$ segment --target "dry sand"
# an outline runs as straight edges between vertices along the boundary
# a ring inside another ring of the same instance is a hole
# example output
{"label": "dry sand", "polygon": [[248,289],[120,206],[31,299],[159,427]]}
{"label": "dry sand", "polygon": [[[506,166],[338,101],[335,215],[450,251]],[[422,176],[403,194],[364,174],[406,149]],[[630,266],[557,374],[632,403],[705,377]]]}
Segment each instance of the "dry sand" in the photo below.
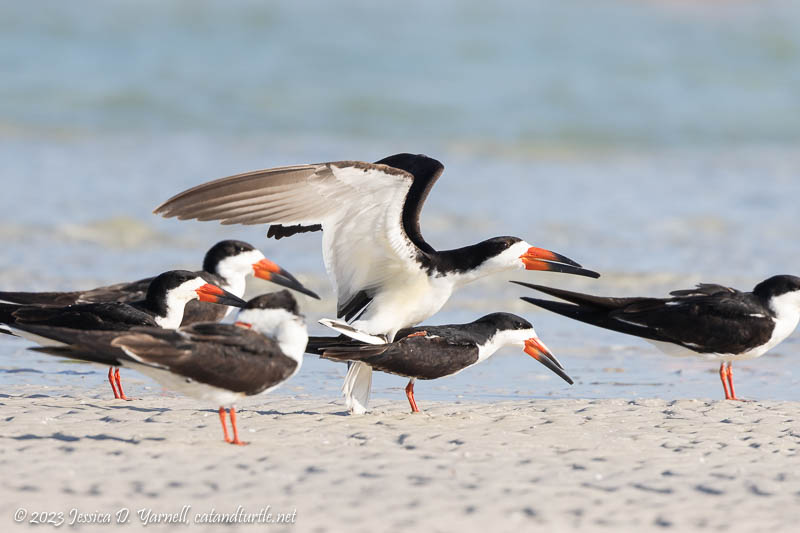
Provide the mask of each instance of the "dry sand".
{"label": "dry sand", "polygon": [[[185,398],[150,397],[129,402],[106,399],[106,388],[50,396],[43,387],[19,386],[2,395],[0,530],[7,530],[19,508],[27,510],[26,529],[34,511],[64,513],[62,529],[74,529],[71,512],[113,514],[122,508],[130,509],[128,529],[140,528],[140,508],[156,513],[178,513],[188,504],[187,520],[204,519],[211,511],[232,513],[240,506],[250,514],[268,506],[271,513],[294,513],[294,525],[243,524],[243,530],[350,531],[660,531],[795,531],[800,520],[800,427],[797,402],[733,402],[698,400],[541,400],[492,403],[437,403],[418,398],[423,414],[411,415],[400,391],[396,401],[377,400],[372,413],[361,417],[346,416],[339,401],[266,395],[260,405],[243,408],[238,416],[247,447],[223,444],[216,412]],[[115,526],[81,526],[80,531],[107,530]],[[219,530],[219,526],[189,525],[190,530]]]}

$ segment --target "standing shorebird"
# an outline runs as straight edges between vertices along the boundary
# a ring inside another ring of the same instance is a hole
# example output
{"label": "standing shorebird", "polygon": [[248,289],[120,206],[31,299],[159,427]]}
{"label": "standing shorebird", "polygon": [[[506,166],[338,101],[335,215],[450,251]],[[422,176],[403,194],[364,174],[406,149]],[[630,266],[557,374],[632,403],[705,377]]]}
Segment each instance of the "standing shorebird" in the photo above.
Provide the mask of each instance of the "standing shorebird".
{"label": "standing shorebird", "polygon": [[[147,327],[137,327],[125,332],[94,332],[90,335],[64,329],[32,328],[37,332],[59,342],[58,346],[46,346],[32,350],[69,358],[136,369],[169,389],[218,406],[225,441],[237,445],[247,444],[239,439],[235,403],[244,398],[272,390],[296,374],[300,368],[308,337],[304,320],[298,311],[297,303],[287,290],[254,298],[238,313],[236,324],[197,323],[175,330]],[[225,417],[225,405],[229,408],[233,437],[229,437]]]}
{"label": "standing shorebird", "polygon": [[779,274],[756,285],[752,292],[743,292],[717,284],[701,284],[695,289],[673,291],[670,298],[627,297],[623,298],[599,297],[521,282],[513,282],[570,302],[570,304],[526,297],[521,298],[535,305],[573,319],[604,328],[640,337],[651,342],[669,355],[692,355],[720,362],[719,373],[727,400],[737,400],[733,384],[732,361],[753,359],[761,356],[787,338],[796,328],[800,319],[800,277]]}
{"label": "standing shorebird", "polygon": [[[373,335],[381,335],[391,342],[399,330],[421,322],[439,311],[456,289],[486,275],[516,269],[562,272],[592,277],[600,276],[562,255],[533,246],[516,237],[497,237],[467,247],[442,251],[436,250],[425,241],[420,231],[419,218],[424,202],[443,169],[442,163],[423,155],[397,154],[373,163],[346,161],[294,166],[255,171],[206,183],[178,194],[157,208],[156,213],[181,219],[218,220],[225,224],[271,224],[268,236],[281,238],[308,231],[323,231],[322,247],[325,264],[337,292],[337,317],[352,322],[352,328]],[[367,364],[355,363],[349,369],[343,390],[349,391],[347,403],[353,413],[365,413],[371,386],[371,372]]]}

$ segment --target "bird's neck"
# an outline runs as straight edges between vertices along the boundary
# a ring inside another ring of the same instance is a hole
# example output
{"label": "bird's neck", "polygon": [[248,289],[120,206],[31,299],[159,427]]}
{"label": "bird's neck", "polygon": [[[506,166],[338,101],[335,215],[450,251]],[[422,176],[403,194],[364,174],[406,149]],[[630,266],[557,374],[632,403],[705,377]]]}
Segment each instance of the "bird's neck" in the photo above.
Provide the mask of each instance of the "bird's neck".
{"label": "bird's neck", "polygon": [[246,286],[246,278],[247,274],[243,273],[238,269],[232,266],[222,262],[215,273],[219,278],[219,287],[231,293],[240,298],[242,298],[245,292]]}
{"label": "bird's neck", "polygon": [[300,322],[294,320],[290,320],[284,322],[277,330],[275,338],[284,354],[296,361],[299,366],[302,362],[303,355],[308,341],[307,328]]}
{"label": "bird's neck", "polygon": [[506,339],[499,335],[494,335],[487,338],[483,343],[478,345],[478,361],[483,361],[489,358],[501,348],[508,344],[509,344]]}
{"label": "bird's neck", "polygon": [[769,303],[769,307],[774,316],[776,330],[781,330],[777,334],[785,338],[795,330],[800,320],[800,294],[794,293],[789,293],[773,298]]}
{"label": "bird's neck", "polygon": [[478,244],[456,249],[437,252],[434,256],[433,262],[437,274],[452,277],[456,286],[461,286],[486,276],[509,269],[509,265],[500,262],[496,256],[489,255],[479,242]]}
{"label": "bird's neck", "polygon": [[[223,276],[219,275],[222,281],[219,283],[219,287],[228,292],[240,298],[244,296],[246,284],[246,277],[242,275]],[[236,308],[232,306],[225,306],[225,313],[223,319],[231,314]],[[215,304],[207,304],[211,306]]]}
{"label": "bird's neck", "polygon": [[277,343],[284,354],[300,364],[308,341],[307,329],[303,321],[293,314],[283,309],[261,310],[250,310],[244,309],[238,315],[237,320],[251,324],[253,329],[265,336],[273,339]]}
{"label": "bird's neck", "polygon": [[186,299],[173,294],[168,294],[165,300],[159,304],[150,301],[146,302],[147,307],[154,313],[154,319],[157,325],[165,329],[177,329],[180,325],[183,319],[184,311],[186,304],[188,303]]}

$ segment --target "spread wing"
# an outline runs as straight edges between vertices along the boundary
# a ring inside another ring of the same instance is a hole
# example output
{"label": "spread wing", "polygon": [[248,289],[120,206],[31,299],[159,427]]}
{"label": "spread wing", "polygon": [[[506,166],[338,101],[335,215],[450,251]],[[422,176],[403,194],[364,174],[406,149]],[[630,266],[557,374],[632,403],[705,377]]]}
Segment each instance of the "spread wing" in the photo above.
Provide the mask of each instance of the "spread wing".
{"label": "spread wing", "polygon": [[[406,199],[415,180],[414,174],[388,165],[349,161],[285,167],[251,172],[214,181],[195,187],[177,195],[157,208],[154,213],[181,219],[218,220],[225,224],[277,224],[283,227],[306,227],[320,224],[323,230],[323,254],[326,267],[336,288],[340,316],[353,317],[356,304],[362,308],[370,302],[370,290],[382,284],[386,280],[419,268],[411,260],[420,252],[421,236],[412,228],[414,235],[410,236],[403,222]],[[416,215],[428,191],[441,171],[419,179],[415,188],[421,192],[414,205],[406,209]]]}

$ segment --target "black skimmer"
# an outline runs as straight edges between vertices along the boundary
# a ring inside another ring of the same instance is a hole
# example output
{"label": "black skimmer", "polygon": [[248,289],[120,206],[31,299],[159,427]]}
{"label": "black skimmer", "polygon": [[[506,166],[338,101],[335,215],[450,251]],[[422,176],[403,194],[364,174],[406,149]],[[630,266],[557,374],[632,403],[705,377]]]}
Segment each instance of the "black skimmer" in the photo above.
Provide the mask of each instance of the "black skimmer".
{"label": "black skimmer", "polygon": [[[251,172],[208,182],[178,194],[155,209],[155,213],[180,219],[217,220],[225,224],[271,224],[267,236],[280,238],[307,231],[323,231],[323,258],[337,293],[337,317],[351,322],[354,329],[374,335],[384,335],[390,342],[400,329],[412,326],[432,316],[445,304],[455,289],[486,275],[514,269],[540,270],[598,277],[597,273],[586,269],[563,255],[533,246],[516,237],[496,237],[470,246],[444,251],[436,250],[425,241],[420,230],[419,217],[425,200],[444,168],[440,162],[423,155],[396,154],[374,163],[343,161],[276,168]],[[369,367],[355,363],[348,373],[346,388],[354,392],[348,399],[348,406],[357,414],[365,411],[371,384]]]}
{"label": "black skimmer", "polygon": [[[245,242],[234,240],[225,240],[216,244],[209,249],[204,258],[202,271],[195,272],[209,282],[241,298],[245,294],[246,277],[252,275],[298,291],[318,299],[317,295],[303,286],[293,275],[264,256],[262,252]],[[0,301],[20,304],[58,306],[87,303],[114,302],[136,302],[144,299],[153,277],[80,291],[58,292],[0,292]],[[233,309],[228,306],[210,305],[198,300],[194,300],[188,303],[184,311],[182,325],[202,321],[220,321]]]}
{"label": "black skimmer", "polygon": [[[137,326],[147,326],[174,329],[180,326],[185,306],[189,301],[197,300],[229,306],[242,307],[247,304],[244,300],[208,282],[196,273],[178,270],[163,273],[153,279],[143,301],[127,303],[113,302],[76,304],[63,307],[10,304],[0,304],[0,323],[7,325],[12,332],[40,344],[51,345],[55,336],[42,332],[65,330],[79,336],[86,335],[91,331],[124,331]],[[122,388],[118,369],[109,368],[109,380],[116,399],[126,399]]]}
{"label": "black skimmer", "polygon": [[[83,332],[61,328],[31,327],[36,332],[57,341],[61,345],[37,347],[31,350],[69,358],[136,369],[169,389],[219,406],[219,414],[226,442],[241,445],[236,420],[235,403],[245,397],[263,393],[275,388],[299,372],[308,337],[303,317],[299,314],[296,301],[287,290],[260,296],[250,301],[239,313],[235,324],[195,323],[175,330],[147,327],[136,327],[124,332],[102,331]],[[224,406],[229,406],[233,438],[228,437]]]}
{"label": "black skimmer", "polygon": [[695,289],[673,291],[670,298],[627,297],[619,298],[593,296],[521,282],[513,282],[570,302],[570,304],[526,297],[522,299],[540,307],[579,321],[646,339],[670,355],[693,355],[720,362],[719,373],[727,400],[737,400],[733,386],[732,361],[757,358],[787,338],[796,328],[800,319],[800,278],[788,275],[777,275],[757,284],[751,293],[715,284],[701,284]]}
{"label": "black skimmer", "polygon": [[414,383],[416,379],[428,380],[452,375],[487,359],[503,346],[519,346],[528,354],[569,383],[573,383],[559,362],[538,337],[532,325],[523,318],[507,313],[493,313],[467,324],[435,326],[419,326],[400,330],[392,343],[372,344],[344,336],[336,337],[310,337],[307,351],[329,359],[344,361],[361,362],[373,369],[410,378],[405,390],[412,412],[419,412],[414,396]]}

